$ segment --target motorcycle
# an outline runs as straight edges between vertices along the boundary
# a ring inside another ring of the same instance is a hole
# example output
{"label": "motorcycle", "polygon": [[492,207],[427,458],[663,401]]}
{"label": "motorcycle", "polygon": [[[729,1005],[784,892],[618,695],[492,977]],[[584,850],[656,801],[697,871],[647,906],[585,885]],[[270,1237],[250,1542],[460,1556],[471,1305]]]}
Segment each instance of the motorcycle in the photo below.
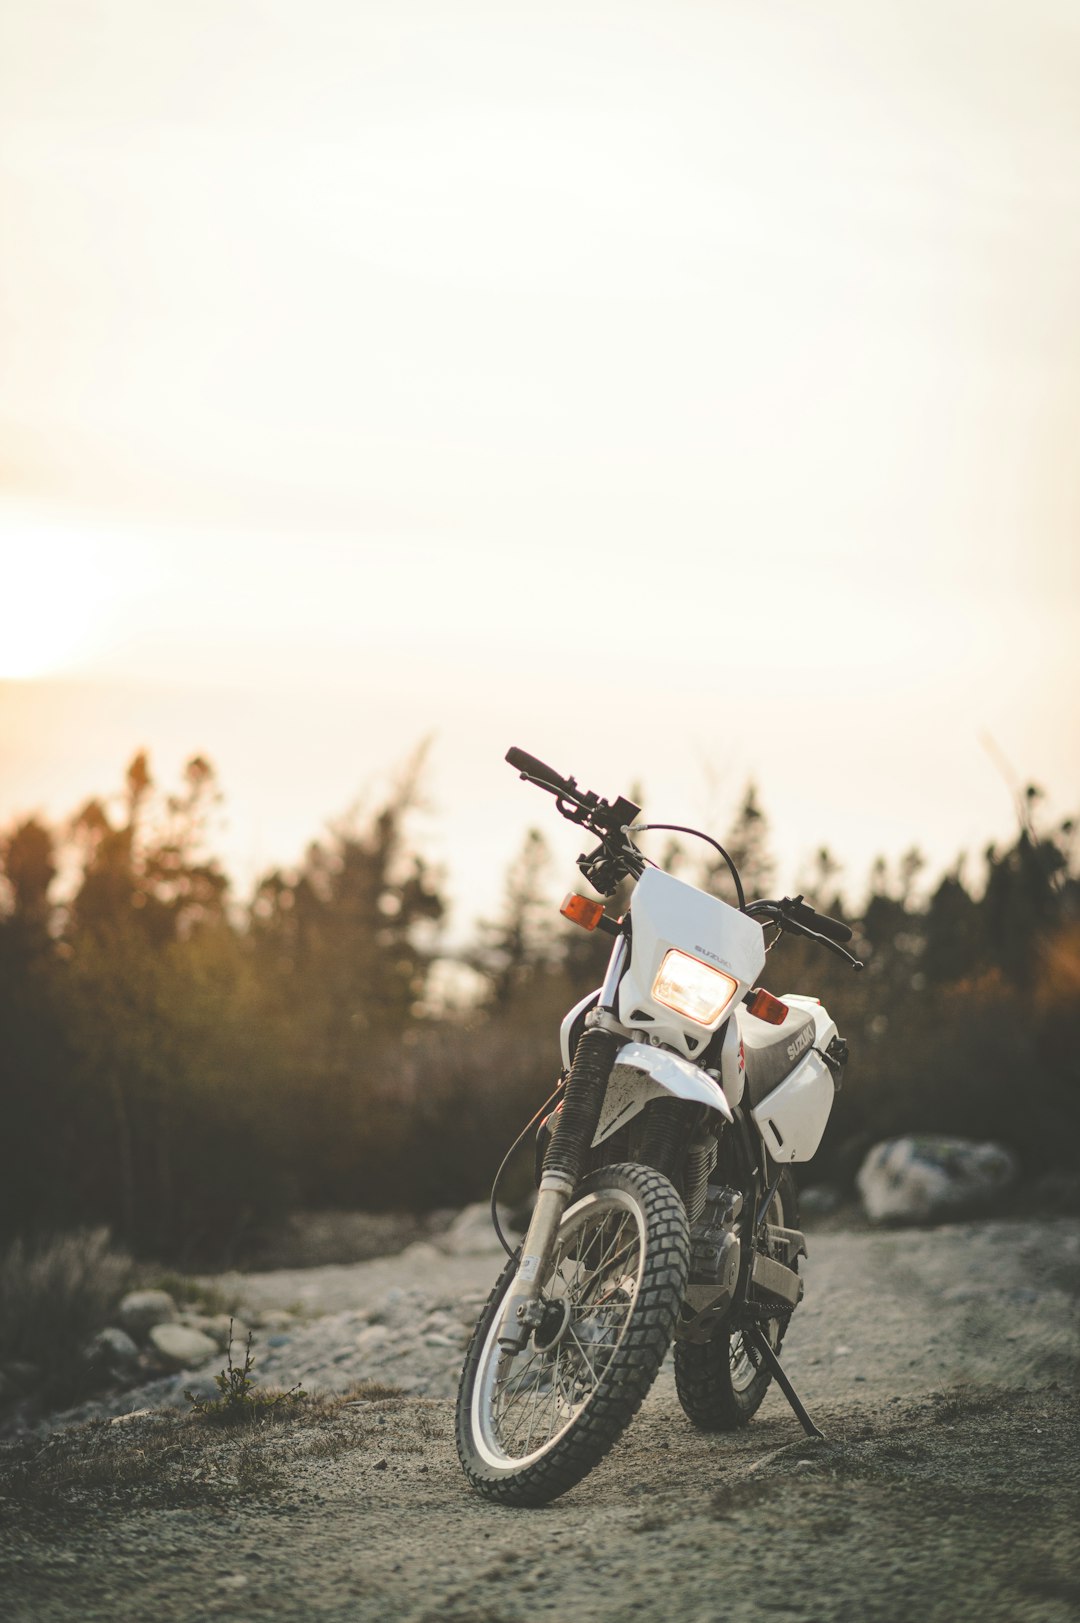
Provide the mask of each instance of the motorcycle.
{"label": "motorcycle", "polygon": [[[614,938],[604,982],[567,1013],[560,1031],[563,1072],[555,1092],[537,1114],[538,1191],[525,1239],[510,1255],[470,1339],[455,1409],[458,1453],[467,1478],[481,1496],[505,1505],[542,1506],[580,1481],[607,1453],[635,1415],[673,1343],[677,1398],[694,1427],[720,1433],[748,1424],[775,1378],[807,1432],[818,1435],[777,1356],[803,1289],[797,1263],[806,1253],[791,1166],[810,1160],[820,1143],[847,1058],[847,1045],[818,999],[791,993],[779,999],[756,985],[769,949],[783,932],[801,935],[862,968],[844,946],[851,929],[796,898],[747,902],[736,864],[712,836],[671,824],[637,824],[640,808],[621,795],[611,804],[515,747],[505,757],[523,779],[555,795],[557,811],[600,841],[577,865],[594,891],[609,898],[625,880],[635,882],[627,914],[613,920],[600,902],[572,893],[561,907],[565,917]],[[731,873],[738,905],[732,906],[649,863],[631,837],[650,828],[700,836],[719,852]]]}

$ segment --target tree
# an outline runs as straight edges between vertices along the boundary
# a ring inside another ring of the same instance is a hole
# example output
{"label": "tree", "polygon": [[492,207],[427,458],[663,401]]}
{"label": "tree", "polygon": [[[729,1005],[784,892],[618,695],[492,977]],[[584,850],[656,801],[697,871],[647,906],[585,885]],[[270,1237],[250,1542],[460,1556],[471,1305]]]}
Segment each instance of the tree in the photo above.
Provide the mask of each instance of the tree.
{"label": "tree", "polygon": [[551,903],[544,884],[551,862],[550,848],[539,830],[529,829],[517,857],[506,875],[503,909],[497,921],[480,923],[480,942],[467,961],[489,982],[491,1007],[504,1009],[540,975],[554,968],[560,956],[551,925]]}
{"label": "tree", "polygon": [[[774,865],[769,849],[768,820],[759,803],[757,788],[752,779],[747,785],[732,824],[722,842],[738,869],[747,901],[771,895]],[[718,855],[710,854],[704,865],[699,882],[703,888],[734,904],[737,895],[726,862]]]}

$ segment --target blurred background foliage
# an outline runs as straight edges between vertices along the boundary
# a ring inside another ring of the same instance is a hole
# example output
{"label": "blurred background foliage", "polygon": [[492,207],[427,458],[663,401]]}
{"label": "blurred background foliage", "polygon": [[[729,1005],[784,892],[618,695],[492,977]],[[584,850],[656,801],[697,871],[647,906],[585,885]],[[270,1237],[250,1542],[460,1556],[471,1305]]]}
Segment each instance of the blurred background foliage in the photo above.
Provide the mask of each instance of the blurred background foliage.
{"label": "blurred background foliage", "polygon": [[[232,898],[222,866],[208,850],[208,822],[220,797],[211,765],[193,757],[175,794],[160,792],[141,753],[112,801],[91,800],[61,829],[31,818],[0,834],[0,1238],[104,1224],[135,1253],[189,1264],[231,1261],[264,1226],[290,1210],[338,1207],[425,1209],[483,1197],[505,1147],[550,1091],[558,1074],[557,1024],[569,1005],[601,980],[606,942],[562,924],[552,904],[558,879],[544,835],[531,831],[506,878],[504,908],[461,950],[441,944],[447,904],[442,881],[410,840],[421,757],[404,772],[384,805],[313,842],[296,872],[268,872],[245,905]],[[796,885],[821,910],[849,918],[867,970],[860,976],[811,944],[785,937],[770,957],[764,982],[775,992],[807,990],[826,1002],[851,1045],[852,1062],[809,1180],[848,1183],[873,1141],[906,1131],[940,1131],[998,1140],[1014,1148],[1029,1176],[1077,1166],[1080,1137],[1080,884],[1073,824],[1041,827],[1039,790],[1030,787],[1019,799],[1016,837],[1006,849],[989,847],[970,874],[963,861],[928,886],[918,850],[874,866],[860,911],[845,907],[834,857],[822,849]],[[776,894],[767,818],[751,784],[727,835],[750,895]],[[708,847],[673,841],[653,854],[675,873],[731,898]]]}

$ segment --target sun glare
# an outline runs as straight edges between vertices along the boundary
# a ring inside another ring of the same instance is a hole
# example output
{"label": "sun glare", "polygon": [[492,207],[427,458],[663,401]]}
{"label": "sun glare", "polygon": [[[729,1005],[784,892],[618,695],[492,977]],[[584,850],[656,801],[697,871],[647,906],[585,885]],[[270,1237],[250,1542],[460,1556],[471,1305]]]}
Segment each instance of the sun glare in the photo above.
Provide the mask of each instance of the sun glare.
{"label": "sun glare", "polygon": [[23,680],[72,673],[107,640],[115,600],[113,570],[107,567],[101,544],[87,535],[63,532],[34,518],[0,508],[0,569],[3,581],[3,610],[0,619],[0,679]]}

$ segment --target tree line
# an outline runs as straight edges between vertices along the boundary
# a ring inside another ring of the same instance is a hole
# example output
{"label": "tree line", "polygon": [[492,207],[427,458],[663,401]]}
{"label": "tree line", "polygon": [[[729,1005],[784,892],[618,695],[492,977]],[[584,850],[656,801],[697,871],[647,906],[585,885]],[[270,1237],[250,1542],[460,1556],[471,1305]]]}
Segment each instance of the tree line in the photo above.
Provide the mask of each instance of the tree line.
{"label": "tree line", "polygon": [[[62,827],[31,816],[0,836],[0,1237],[102,1222],[138,1253],[188,1262],[222,1260],[273,1217],[301,1207],[430,1208],[482,1197],[504,1149],[550,1091],[558,1074],[557,1027],[563,1011],[602,978],[606,944],[559,921],[549,896],[553,865],[544,836],[531,830],[506,878],[503,909],[462,952],[444,950],[445,887],[411,836],[419,767],[415,762],[377,810],[314,841],[296,870],[268,872],[242,904],[209,846],[209,825],[220,795],[211,765],[194,756],[174,793],[160,791],[140,753],[113,800],[92,799]],[[902,1131],[946,1131],[1007,1142],[1030,1172],[1076,1164],[1080,1107],[1080,881],[1073,823],[1040,826],[1041,794],[1032,787],[1020,799],[1015,839],[986,851],[972,876],[960,860],[927,891],[918,850],[873,867],[865,903],[846,910],[833,857],[822,849],[798,886],[815,906],[848,919],[867,970],[858,977],[813,945],[786,937],[770,957],[764,982],[775,992],[810,990],[834,1011],[853,1057],[812,1177],[849,1181],[871,1142]],[[726,839],[750,894],[774,894],[767,820],[750,785]],[[726,871],[684,843],[652,853],[669,869],[731,900]]]}

